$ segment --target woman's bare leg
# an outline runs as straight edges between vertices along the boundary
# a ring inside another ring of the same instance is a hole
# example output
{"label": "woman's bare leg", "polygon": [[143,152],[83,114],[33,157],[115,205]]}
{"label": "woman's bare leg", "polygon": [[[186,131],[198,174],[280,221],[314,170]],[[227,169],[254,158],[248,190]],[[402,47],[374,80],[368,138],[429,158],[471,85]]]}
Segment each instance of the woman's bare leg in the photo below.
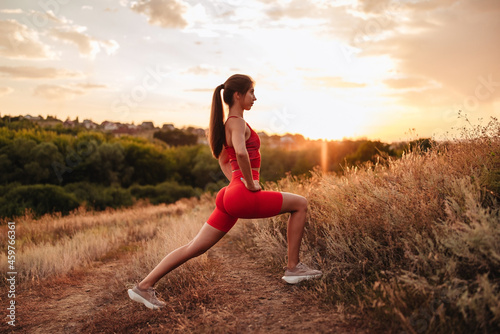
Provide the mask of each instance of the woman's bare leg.
{"label": "woman's bare leg", "polygon": [[288,253],[288,268],[293,269],[300,262],[299,257],[300,246],[303,235],[307,211],[307,199],[299,195],[283,192],[283,201],[282,208],[280,213],[290,212],[291,214],[288,221],[287,231]]}
{"label": "woman's bare leg", "polygon": [[144,290],[150,288],[165,275],[190,259],[198,256],[204,253],[219,241],[226,233],[215,228],[205,223],[192,241],[185,245],[178,248],[167,255],[161,261],[138,285],[139,289]]}

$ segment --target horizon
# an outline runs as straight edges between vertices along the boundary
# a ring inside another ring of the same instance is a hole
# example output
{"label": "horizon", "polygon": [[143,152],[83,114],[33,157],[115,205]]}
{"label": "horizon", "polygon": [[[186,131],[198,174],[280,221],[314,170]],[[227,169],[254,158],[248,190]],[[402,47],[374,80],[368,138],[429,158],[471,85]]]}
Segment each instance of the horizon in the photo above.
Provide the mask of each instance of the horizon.
{"label": "horizon", "polygon": [[[375,142],[379,141],[388,144],[399,144],[419,140],[424,140],[428,139],[435,140],[431,137],[422,137],[415,133],[405,133],[409,138],[392,141],[385,141],[379,138],[369,138],[364,136],[354,137],[345,137],[336,139],[318,138],[311,138],[299,133],[285,132],[280,134],[274,133],[269,133],[256,129],[257,134],[264,133],[267,137],[278,136],[282,137],[287,136],[294,136],[298,135],[303,136],[304,139],[308,141],[338,142],[345,141],[370,141]],[[166,123],[158,124],[151,120],[145,120],[137,122],[134,121],[130,122],[124,122],[109,120],[107,119],[101,122],[96,122],[92,119],[86,118],[82,120],[78,119],[79,125],[83,124],[83,121],[88,120],[94,123],[98,126],[102,126],[104,122],[115,123],[125,125],[132,125],[139,126],[143,123],[149,122],[153,123],[154,129],[161,130],[164,125],[173,125],[174,129],[185,130],[189,128],[208,130],[208,127],[196,126],[188,124],[179,127],[172,123],[164,122]],[[49,117],[55,118],[63,123],[69,120],[73,122],[77,120],[68,117],[63,120],[53,115],[47,115],[44,119],[45,121]],[[4,115],[0,114],[0,118],[5,116],[12,117],[21,117],[26,118],[26,116],[35,117],[45,117],[41,115],[34,116],[30,114],[22,115]],[[448,141],[449,137],[442,140]],[[87,130],[96,130],[91,128]]]}
{"label": "horizon", "polygon": [[24,114],[89,119],[101,123],[105,120],[126,123],[152,121],[156,124],[172,123],[176,127],[208,127],[213,89],[233,73],[245,73],[254,78],[257,100],[253,108],[245,113],[246,120],[257,130],[271,134],[300,134],[312,140],[325,139],[363,138],[388,142],[406,141],[414,128],[419,137],[439,139],[464,124],[458,118],[459,109],[473,121],[498,116],[500,108],[500,46],[496,33],[500,30],[500,2],[493,0],[410,1],[368,0],[327,2],[323,0],[276,0],[266,1],[220,0],[205,2],[190,0],[108,0],[97,2],[55,0],[40,2],[5,0],[0,8],[0,75],[4,81],[0,85],[0,114]]}

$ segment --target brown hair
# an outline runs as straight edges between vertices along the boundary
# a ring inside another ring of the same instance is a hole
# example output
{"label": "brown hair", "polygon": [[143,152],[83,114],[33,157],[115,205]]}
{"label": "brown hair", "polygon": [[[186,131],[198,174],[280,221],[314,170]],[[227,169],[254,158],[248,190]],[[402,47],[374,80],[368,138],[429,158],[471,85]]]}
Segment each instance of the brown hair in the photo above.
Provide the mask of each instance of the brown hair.
{"label": "brown hair", "polygon": [[223,145],[225,141],[224,113],[221,96],[221,90],[223,90],[223,100],[230,108],[234,103],[233,98],[235,91],[243,95],[251,88],[254,83],[252,79],[249,76],[240,74],[235,74],[228,78],[224,84],[217,86],[214,92],[212,101],[210,122],[209,129],[209,141],[213,156],[218,158],[222,150]]}

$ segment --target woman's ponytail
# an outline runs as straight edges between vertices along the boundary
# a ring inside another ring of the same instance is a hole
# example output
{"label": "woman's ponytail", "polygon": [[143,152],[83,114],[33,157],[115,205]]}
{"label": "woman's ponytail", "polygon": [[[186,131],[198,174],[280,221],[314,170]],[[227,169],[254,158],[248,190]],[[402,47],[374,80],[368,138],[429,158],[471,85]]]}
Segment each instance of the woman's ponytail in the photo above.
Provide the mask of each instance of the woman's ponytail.
{"label": "woman's ponytail", "polygon": [[215,90],[213,95],[209,131],[209,143],[214,157],[217,158],[220,156],[225,140],[224,113],[221,95],[221,90],[224,90],[223,94],[223,99],[230,109],[233,104],[233,96],[236,91],[244,96],[254,83],[252,79],[249,76],[240,74],[235,74],[227,79],[225,83],[218,86]]}
{"label": "woman's ponytail", "polygon": [[221,95],[221,91],[224,87],[223,83],[216,88],[214,92],[212,101],[210,122],[209,129],[209,142],[213,156],[216,158],[219,158],[225,140],[224,117],[224,113]]}

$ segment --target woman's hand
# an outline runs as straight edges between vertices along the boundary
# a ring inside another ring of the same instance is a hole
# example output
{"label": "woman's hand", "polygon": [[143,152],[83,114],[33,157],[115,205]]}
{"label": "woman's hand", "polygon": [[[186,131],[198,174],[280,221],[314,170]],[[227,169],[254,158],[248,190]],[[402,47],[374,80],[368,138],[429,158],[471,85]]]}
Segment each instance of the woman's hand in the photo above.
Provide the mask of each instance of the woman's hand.
{"label": "woman's hand", "polygon": [[247,189],[253,192],[256,192],[261,190],[261,187],[258,180],[253,180],[253,182],[249,184],[246,181],[243,177],[241,178],[240,178],[243,183]]}

